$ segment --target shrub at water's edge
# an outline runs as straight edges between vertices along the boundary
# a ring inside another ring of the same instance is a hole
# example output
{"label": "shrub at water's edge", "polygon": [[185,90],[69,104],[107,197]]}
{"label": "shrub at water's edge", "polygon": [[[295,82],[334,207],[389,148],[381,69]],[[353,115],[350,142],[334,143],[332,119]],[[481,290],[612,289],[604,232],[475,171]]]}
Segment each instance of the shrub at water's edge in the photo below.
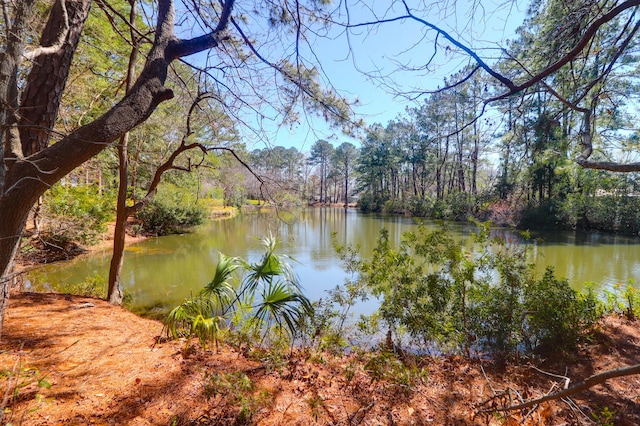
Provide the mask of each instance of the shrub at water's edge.
{"label": "shrub at water's edge", "polygon": [[[349,347],[358,350],[376,341],[384,348],[394,350],[406,349],[420,353],[438,353],[483,354],[500,358],[509,358],[521,353],[572,352],[579,342],[588,336],[605,309],[593,292],[580,293],[572,289],[566,280],[556,278],[551,268],[541,277],[536,277],[531,264],[527,263],[527,245],[520,241],[506,241],[500,236],[493,236],[488,225],[479,225],[472,248],[468,248],[445,228],[430,232],[422,227],[415,233],[405,233],[396,248],[390,243],[388,232],[383,230],[370,260],[361,259],[357,248],[335,246],[350,275],[346,283],[329,292],[329,297],[316,303],[315,316],[310,320],[321,333],[314,337],[321,347],[339,351]],[[376,312],[353,321],[344,318],[358,300],[365,300],[372,295],[381,301]]]}
{"label": "shrub at water's edge", "polygon": [[43,201],[43,207],[39,214],[40,228],[46,230],[44,237],[60,245],[73,241],[85,245],[94,244],[100,235],[107,230],[106,224],[114,218],[114,194],[108,191],[101,191],[93,185],[87,185],[65,186],[57,183],[46,194]]}
{"label": "shrub at water's edge", "polygon": [[380,325],[398,339],[406,337],[410,346],[419,350],[435,349],[439,352],[486,352],[501,356],[510,356],[518,352],[526,352],[558,350],[570,351],[586,333],[590,331],[598,317],[598,303],[592,293],[582,295],[571,288],[566,280],[557,279],[550,268],[541,279],[534,276],[533,265],[527,264],[527,245],[519,241],[506,241],[501,237],[492,235],[488,226],[480,225],[479,230],[473,237],[475,243],[472,249],[468,249],[445,229],[429,232],[422,228],[416,233],[406,233],[397,248],[391,248],[386,230],[382,232],[372,259],[359,264],[360,279],[373,294],[381,300],[378,315],[382,321]]}
{"label": "shrub at water's edge", "polygon": [[[622,311],[626,305],[632,314],[639,306],[637,294],[628,290],[609,303],[608,310],[592,291],[580,293],[572,289],[566,280],[555,277],[553,270],[549,268],[542,277],[536,277],[531,264],[527,263],[527,245],[493,235],[488,225],[479,225],[472,248],[467,248],[445,228],[430,232],[423,228],[415,233],[406,233],[397,248],[391,246],[388,233],[383,230],[370,260],[360,259],[358,248],[335,246],[349,276],[345,283],[328,292],[328,297],[310,304],[300,291],[300,286],[284,256],[276,254],[277,242],[271,237],[264,239],[265,252],[260,261],[254,264],[221,255],[214,279],[196,296],[187,300],[171,312],[167,321],[168,335],[198,337],[203,345],[224,341],[244,350],[293,342],[310,349],[338,353],[348,350],[360,351],[379,344],[386,350],[409,350],[420,353],[437,353],[484,354],[500,358],[508,358],[524,353],[571,352],[592,330],[599,317],[605,312]],[[375,313],[354,319],[352,313],[354,305],[371,297],[379,298],[381,304]]]}
{"label": "shrub at water's edge", "polygon": [[136,233],[140,233],[150,235],[165,235],[182,232],[187,228],[201,224],[206,218],[206,211],[195,195],[179,190],[179,188],[173,185],[165,184],[155,197],[140,211],[136,215],[136,225],[134,225]]}

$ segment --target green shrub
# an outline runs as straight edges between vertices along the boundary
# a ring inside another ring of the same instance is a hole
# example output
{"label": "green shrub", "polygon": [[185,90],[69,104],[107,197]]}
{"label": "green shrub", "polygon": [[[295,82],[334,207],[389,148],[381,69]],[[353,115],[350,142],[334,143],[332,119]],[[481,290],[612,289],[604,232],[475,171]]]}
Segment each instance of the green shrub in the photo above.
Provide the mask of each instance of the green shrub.
{"label": "green shrub", "polygon": [[379,314],[390,330],[404,329],[412,339],[414,345],[429,345],[434,343],[448,350],[455,350],[464,345],[463,314],[457,305],[455,295],[460,293],[460,287],[464,285],[462,274],[462,248],[449,233],[442,231],[427,233],[421,227],[418,235],[411,233],[404,234],[400,246],[396,249],[391,247],[388,231],[382,230],[371,260],[360,262],[360,279],[375,296],[381,299]]}
{"label": "green shrub", "polygon": [[150,203],[137,213],[136,218],[142,232],[147,234],[158,235],[164,235],[183,232],[186,228],[201,224],[206,217],[206,213],[205,208],[198,203],[197,198],[173,185],[164,185],[162,189]]}
{"label": "green shrub", "polygon": [[434,219],[438,219],[438,220],[450,218],[452,214],[450,207],[444,200],[440,199],[436,199],[433,203],[431,207],[430,217]]}
{"label": "green shrub", "polygon": [[253,424],[253,418],[263,406],[269,405],[271,398],[269,392],[262,392],[255,395],[256,387],[255,382],[243,372],[237,372],[221,373],[215,372],[213,373],[205,373],[204,389],[204,393],[207,398],[219,396],[221,397],[220,403],[226,403],[235,407],[236,412],[233,424]]}
{"label": "green shrub", "polygon": [[537,206],[531,206],[524,211],[520,226],[540,229],[552,228],[595,230],[632,235],[640,234],[640,199],[636,197],[610,195],[596,196],[578,193],[567,194],[566,199],[549,201]]}
{"label": "green shrub", "polygon": [[358,201],[358,205],[359,209],[363,212],[382,212],[384,207],[384,202],[385,200],[378,196],[376,196],[370,193],[364,193]]}
{"label": "green shrub", "polygon": [[98,237],[107,230],[106,224],[114,218],[114,211],[115,199],[112,193],[106,191],[101,193],[95,185],[81,185],[71,186],[56,184],[45,194],[43,204],[43,217],[46,230],[52,240],[60,242],[70,242],[75,241],[85,244],[95,243]]}
{"label": "green shrub", "polygon": [[412,197],[409,201],[408,205],[408,209],[411,214],[416,217],[428,217],[430,214],[433,207],[433,203],[430,199],[418,197]]}
{"label": "green shrub", "polygon": [[402,201],[398,199],[392,199],[384,202],[384,204],[383,211],[387,213],[394,214],[404,214],[405,212],[405,207]]}
{"label": "green shrub", "polygon": [[[280,191],[274,195],[274,201],[276,205],[280,208],[297,208],[302,207],[302,201],[299,196],[293,193],[286,191]],[[243,205],[245,200],[243,198]]]}
{"label": "green shrub", "polygon": [[107,292],[107,287],[105,279],[99,275],[93,275],[95,276],[88,277],[81,282],[72,284],[66,283],[55,290],[62,293],[83,296],[99,298],[106,298]]}
{"label": "green shrub", "polygon": [[[171,311],[167,317],[166,322],[168,335],[174,338],[184,336],[197,337],[204,348],[209,341],[218,344],[229,330],[229,326],[233,326],[235,338],[239,346],[245,345],[246,350],[253,345],[259,346],[263,343],[279,342],[287,335],[290,342],[299,334],[299,326],[312,312],[311,302],[300,292],[300,285],[285,256],[276,254],[278,241],[270,236],[263,239],[265,251],[261,259],[256,263],[250,263],[237,258],[228,257],[221,254],[213,279],[194,297],[188,299]],[[243,277],[237,281],[236,270],[243,270]]]}
{"label": "green shrub", "polygon": [[241,187],[237,187],[232,190],[231,189],[224,191],[224,196],[223,198],[224,202],[224,206],[230,206],[240,208],[246,203],[247,199],[247,192],[245,188]]}
{"label": "green shrub", "polygon": [[477,200],[472,195],[461,192],[451,194],[446,197],[445,201],[449,206],[451,212],[451,216],[448,219],[459,221],[468,220],[471,216],[472,218],[476,207]]}
{"label": "green shrub", "polygon": [[371,260],[359,263],[359,278],[381,302],[377,315],[383,320],[389,331],[399,335],[401,330],[407,333],[414,348],[450,352],[485,350],[501,357],[506,357],[525,349],[553,351],[571,350],[583,335],[591,329],[599,314],[598,302],[592,292],[581,295],[569,287],[567,281],[555,278],[551,269],[540,279],[535,278],[532,265],[527,263],[526,245],[491,236],[491,230],[483,224],[474,236],[474,249],[468,250],[446,230],[427,231],[421,227],[417,233],[406,233],[397,249],[391,247],[387,231],[383,230]]}
{"label": "green shrub", "polygon": [[604,290],[605,298],[604,311],[608,313],[621,314],[632,320],[640,317],[640,290],[639,290],[633,286],[633,282],[631,279],[625,288],[621,283],[616,283],[611,290]]}
{"label": "green shrub", "polygon": [[526,315],[525,323],[528,337],[530,341],[530,347],[535,347],[569,349],[573,348],[585,331],[591,329],[597,319],[597,301],[591,290],[582,296],[570,287],[566,279],[559,280],[555,277],[552,269],[548,268],[542,278],[529,284],[524,290],[523,304]]}
{"label": "green shrub", "polygon": [[428,373],[426,369],[418,367],[414,365],[407,365],[392,352],[386,350],[382,350],[370,354],[365,358],[364,369],[371,378],[371,382],[384,382],[392,384],[399,388],[407,397],[411,390],[417,385],[427,379]]}
{"label": "green shrub", "polygon": [[560,202],[556,200],[547,200],[539,204],[532,204],[528,206],[520,213],[520,217],[518,227],[522,229],[561,229],[564,227],[564,223],[569,223],[566,218],[563,220],[560,211]]}

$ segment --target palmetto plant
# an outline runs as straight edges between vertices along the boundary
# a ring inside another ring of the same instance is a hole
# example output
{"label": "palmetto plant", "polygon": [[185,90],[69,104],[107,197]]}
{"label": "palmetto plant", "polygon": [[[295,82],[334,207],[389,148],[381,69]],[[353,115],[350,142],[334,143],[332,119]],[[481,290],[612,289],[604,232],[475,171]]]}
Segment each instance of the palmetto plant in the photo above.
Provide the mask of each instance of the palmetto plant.
{"label": "palmetto plant", "polygon": [[[265,332],[273,325],[288,332],[292,339],[296,336],[301,319],[313,312],[310,301],[302,294],[300,284],[291,267],[287,256],[275,254],[278,244],[277,239],[270,235],[261,240],[266,251],[257,263],[251,263],[235,257],[229,257],[221,254],[214,278],[195,296],[186,300],[169,313],[166,323],[168,335],[175,338],[180,336],[197,337],[202,345],[206,346],[207,342],[214,342],[217,346],[228,326],[232,317],[240,318],[249,325]],[[237,274],[238,269],[243,271],[242,275]]]}
{"label": "palmetto plant", "polygon": [[167,317],[166,324],[168,335],[174,338],[184,335],[189,337],[197,336],[202,345],[206,346],[207,341],[212,341],[217,345],[226,326],[226,321],[224,314],[228,309],[235,297],[235,291],[231,282],[232,276],[238,267],[238,259],[220,253],[220,257],[213,280],[206,285],[196,296],[188,299],[171,311]]}

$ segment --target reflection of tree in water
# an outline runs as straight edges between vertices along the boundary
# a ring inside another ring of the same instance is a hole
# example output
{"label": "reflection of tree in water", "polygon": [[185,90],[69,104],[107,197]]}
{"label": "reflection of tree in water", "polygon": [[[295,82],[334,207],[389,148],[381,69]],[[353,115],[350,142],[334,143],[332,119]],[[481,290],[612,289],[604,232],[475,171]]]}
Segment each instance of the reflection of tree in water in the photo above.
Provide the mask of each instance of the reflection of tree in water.
{"label": "reflection of tree in water", "polygon": [[[219,253],[256,260],[262,252],[259,238],[271,232],[282,240],[281,252],[294,258],[292,264],[304,287],[312,296],[323,297],[325,290],[343,283],[344,271],[332,245],[332,233],[336,232],[338,244],[359,246],[362,258],[370,258],[382,228],[389,229],[391,245],[400,240],[402,232],[416,230],[417,226],[411,218],[362,214],[356,211],[345,211],[341,208],[312,208],[299,211],[292,222],[283,222],[273,213],[250,214],[208,223],[187,234],[150,239],[131,246],[125,262],[123,274],[125,287],[138,298],[133,302],[142,305],[161,303],[176,305],[209,280],[216,264]],[[557,277],[567,277],[572,285],[580,287],[584,281],[594,281],[598,284],[626,283],[628,278],[640,275],[640,240],[633,238],[572,233],[549,234],[559,242],[535,242],[530,246],[531,260],[537,265],[536,270],[540,276],[548,265],[554,266]],[[34,285],[45,282],[83,281],[87,277],[106,273],[108,256],[99,253],[82,257],[70,262],[48,265],[37,269],[27,276]],[[471,244],[468,235],[476,226],[466,224],[448,224],[453,230],[455,239]],[[507,229],[494,229],[491,234],[521,244],[522,238],[518,233]],[[442,225],[438,222],[425,222],[427,229],[436,229]]]}

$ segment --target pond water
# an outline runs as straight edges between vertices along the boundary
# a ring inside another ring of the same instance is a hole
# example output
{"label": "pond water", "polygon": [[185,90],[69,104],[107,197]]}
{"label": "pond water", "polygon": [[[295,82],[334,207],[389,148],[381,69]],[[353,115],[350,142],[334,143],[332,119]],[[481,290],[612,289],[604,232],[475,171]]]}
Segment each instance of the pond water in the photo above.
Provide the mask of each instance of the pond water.
{"label": "pond water", "polygon": [[[363,214],[354,210],[317,208],[302,210],[294,214],[267,212],[241,215],[234,218],[212,221],[197,228],[193,233],[149,239],[127,247],[122,276],[123,287],[133,298],[131,305],[133,311],[152,315],[165,313],[191,295],[197,293],[213,276],[219,253],[256,260],[263,253],[259,238],[271,232],[281,240],[280,253],[289,255],[294,259],[293,266],[301,281],[306,295],[313,300],[326,296],[326,291],[344,283],[346,275],[332,245],[332,234],[336,232],[339,242],[360,246],[363,256],[370,255],[382,228],[389,230],[390,240],[397,244],[403,232],[417,229],[416,222],[411,218],[399,216]],[[587,281],[595,283],[597,287],[608,287],[616,283],[627,283],[640,277],[640,238],[617,236],[597,233],[556,232],[537,235],[531,251],[532,261],[541,275],[547,266],[553,266],[557,276],[567,278],[574,287],[579,288]],[[36,268],[28,275],[27,289],[46,290],[62,282],[81,282],[89,277],[100,276],[106,281],[110,256],[108,251]],[[458,237],[463,238],[477,228],[471,224],[449,223]],[[497,229],[495,233],[502,233],[505,237],[519,241],[519,235],[509,230]],[[358,306],[361,313],[375,310],[375,301]],[[433,228],[442,226],[437,222],[425,222],[426,227]]]}

